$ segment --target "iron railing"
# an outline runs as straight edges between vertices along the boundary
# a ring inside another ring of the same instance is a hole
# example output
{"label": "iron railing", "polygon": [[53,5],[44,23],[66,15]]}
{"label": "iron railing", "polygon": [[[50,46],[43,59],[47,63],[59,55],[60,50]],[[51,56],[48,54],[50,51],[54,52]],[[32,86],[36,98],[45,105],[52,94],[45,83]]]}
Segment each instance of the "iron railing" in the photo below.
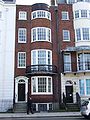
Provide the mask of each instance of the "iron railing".
{"label": "iron railing", "polygon": [[78,105],[79,109],[81,106],[81,98],[78,92],[76,94],[76,101]]}
{"label": "iron railing", "polygon": [[26,74],[40,73],[57,73],[57,67],[54,65],[30,65],[32,66],[27,66],[26,69]]}
{"label": "iron railing", "polygon": [[64,65],[64,72],[71,72],[72,70],[73,65],[76,65],[77,69],[77,71],[90,71],[90,62],[86,61],[88,62],[77,62],[77,66],[76,63],[72,62],[73,63],[69,62],[65,62]]}

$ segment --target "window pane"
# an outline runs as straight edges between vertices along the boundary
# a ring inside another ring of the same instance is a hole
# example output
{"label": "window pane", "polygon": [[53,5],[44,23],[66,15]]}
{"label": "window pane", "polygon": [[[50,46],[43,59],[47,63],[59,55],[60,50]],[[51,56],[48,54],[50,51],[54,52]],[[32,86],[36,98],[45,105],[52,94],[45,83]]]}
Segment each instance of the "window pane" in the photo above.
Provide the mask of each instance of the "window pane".
{"label": "window pane", "polygon": [[25,28],[19,28],[18,33],[18,42],[25,43],[26,43],[26,33],[27,33]]}
{"label": "window pane", "polygon": [[48,78],[48,92],[51,92],[51,78]]}
{"label": "window pane", "polygon": [[76,29],[76,33],[77,41],[80,40],[81,40],[81,33],[80,29]]}
{"label": "window pane", "polygon": [[71,71],[71,59],[70,54],[64,54],[64,71]]}
{"label": "window pane", "polygon": [[46,51],[38,51],[38,62],[39,66],[41,64],[46,64]]}
{"label": "window pane", "polygon": [[63,40],[70,40],[70,34],[69,30],[63,30]]}
{"label": "window pane", "polygon": [[38,40],[46,40],[46,29],[44,28],[38,28],[37,30]]}
{"label": "window pane", "polygon": [[82,28],[83,40],[89,40],[89,28]]}
{"label": "window pane", "polygon": [[19,19],[22,20],[26,20],[27,18],[27,12],[23,11],[20,11],[19,14]]}
{"label": "window pane", "polygon": [[81,10],[81,17],[87,18],[87,10]]}
{"label": "window pane", "polygon": [[83,70],[83,54],[81,53],[79,54],[78,55],[78,68],[79,70]]}
{"label": "window pane", "polygon": [[87,79],[86,82],[86,94],[89,95],[90,95],[90,79]]}
{"label": "window pane", "polygon": [[38,92],[46,92],[46,78],[38,78]]}
{"label": "window pane", "polygon": [[63,10],[62,15],[62,20],[68,20],[69,19],[68,14],[68,12],[64,12]]}
{"label": "window pane", "polygon": [[18,53],[18,67],[24,67],[25,69],[26,65],[26,53],[20,52],[22,53]]}
{"label": "window pane", "polygon": [[36,29],[33,29],[33,41],[37,40],[36,39]]}
{"label": "window pane", "polygon": [[80,91],[80,95],[84,95],[85,94],[84,81],[85,80],[79,80],[79,85]]}
{"label": "window pane", "polygon": [[79,10],[78,10],[76,11],[75,12],[75,18],[79,18]]}
{"label": "window pane", "polygon": [[90,53],[84,53],[84,60],[85,66],[85,70],[90,70]]}
{"label": "window pane", "polygon": [[32,78],[32,80],[33,92],[36,92],[36,78]]}

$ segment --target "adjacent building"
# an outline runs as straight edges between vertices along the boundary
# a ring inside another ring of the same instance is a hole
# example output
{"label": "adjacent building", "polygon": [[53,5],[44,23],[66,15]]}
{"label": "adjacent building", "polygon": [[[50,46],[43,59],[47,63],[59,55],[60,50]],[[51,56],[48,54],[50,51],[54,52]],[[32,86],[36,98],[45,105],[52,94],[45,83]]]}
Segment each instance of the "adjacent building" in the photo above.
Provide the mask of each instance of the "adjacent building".
{"label": "adjacent building", "polygon": [[15,20],[16,16],[15,18],[16,8],[15,1],[3,0],[5,1],[0,0],[0,112],[4,112],[8,110],[9,109],[13,108],[14,89],[14,62],[15,46]]}

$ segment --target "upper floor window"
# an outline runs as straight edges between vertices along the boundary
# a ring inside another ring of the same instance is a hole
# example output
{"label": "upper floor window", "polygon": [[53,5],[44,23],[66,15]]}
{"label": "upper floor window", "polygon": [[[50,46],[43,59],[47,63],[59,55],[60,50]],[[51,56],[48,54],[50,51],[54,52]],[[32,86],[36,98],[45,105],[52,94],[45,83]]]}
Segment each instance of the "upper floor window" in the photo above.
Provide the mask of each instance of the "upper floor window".
{"label": "upper floor window", "polygon": [[89,32],[89,28],[82,28],[83,40],[89,40],[90,38]]}
{"label": "upper floor window", "polygon": [[81,10],[81,17],[83,18],[87,18],[87,10]]}
{"label": "upper floor window", "polygon": [[31,84],[32,88],[32,94],[52,94],[52,78],[47,76],[48,77],[44,76],[40,76],[38,77],[33,77],[31,78],[31,82],[32,86]]}
{"label": "upper floor window", "polygon": [[80,29],[76,29],[76,35],[77,41],[81,40],[81,33]]}
{"label": "upper floor window", "polygon": [[32,12],[32,19],[39,18],[46,18],[50,20],[51,20],[51,13],[47,11],[43,10],[39,10]]}
{"label": "upper floor window", "polygon": [[79,18],[79,10],[78,10],[76,11],[75,12],[75,18]]}
{"label": "upper floor window", "polygon": [[18,52],[18,68],[26,68],[26,52]]}
{"label": "upper floor window", "polygon": [[70,31],[68,30],[63,30],[63,40],[66,41],[70,41]]}
{"label": "upper floor window", "polygon": [[18,31],[18,43],[26,43],[27,36],[27,32],[26,28],[19,28]]}
{"label": "upper floor window", "polygon": [[90,10],[77,10],[74,12],[76,20],[78,18],[90,18]]}
{"label": "upper floor window", "polygon": [[90,28],[79,28],[77,29],[76,30],[76,39],[77,41],[82,40],[90,40]]}
{"label": "upper floor window", "polygon": [[71,54],[64,54],[64,71],[68,72],[71,71]]}
{"label": "upper floor window", "polygon": [[23,11],[19,11],[19,20],[27,20],[27,12]]}
{"label": "upper floor window", "polygon": [[49,50],[39,49],[37,50],[32,50],[31,52],[31,56],[32,60],[31,58],[31,64],[34,65],[52,65],[52,52]]}
{"label": "upper floor window", "polygon": [[31,31],[32,38],[33,43],[35,41],[51,41],[51,32],[50,28],[42,27],[35,27],[37,28],[32,28],[32,33]]}
{"label": "upper floor window", "polygon": [[67,0],[67,3],[70,4],[76,3],[75,2],[75,0]]}
{"label": "upper floor window", "polygon": [[90,53],[79,53],[78,56],[78,70],[90,70]]}
{"label": "upper floor window", "polygon": [[67,11],[62,11],[62,20],[69,20],[69,15]]}

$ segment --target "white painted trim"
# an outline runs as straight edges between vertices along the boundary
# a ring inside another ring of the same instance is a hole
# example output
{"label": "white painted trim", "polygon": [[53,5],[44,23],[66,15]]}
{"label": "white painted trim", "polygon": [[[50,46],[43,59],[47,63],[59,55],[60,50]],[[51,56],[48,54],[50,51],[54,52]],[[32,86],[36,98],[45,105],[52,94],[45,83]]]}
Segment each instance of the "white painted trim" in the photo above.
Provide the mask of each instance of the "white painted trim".
{"label": "white painted trim", "polygon": [[[31,78],[31,94],[34,95],[45,95],[43,94],[48,95],[52,95],[53,93],[53,88],[52,84],[53,86],[52,81],[52,77],[48,76],[35,76]],[[38,92],[38,78],[46,78],[46,92]],[[51,78],[51,92],[48,92],[48,78]],[[37,92],[33,92],[33,88],[32,79],[35,78],[36,91]]]}
{"label": "white painted trim", "polygon": [[[20,85],[19,80],[23,79],[25,82],[25,102],[27,102],[27,98],[28,88],[28,79],[30,79],[24,76],[19,76],[15,78],[15,100],[16,104],[18,101],[18,85],[19,83]],[[22,82],[21,84],[23,84]]]}
{"label": "white painted trim", "polygon": [[[37,11],[33,11],[31,14],[31,18],[32,20],[38,18],[47,18],[45,19],[51,20],[51,13],[47,11],[43,10],[35,10]],[[39,17],[38,17],[37,12],[45,12],[45,17],[44,16],[42,17],[43,16]],[[36,13],[36,17],[34,18],[33,19],[33,14]],[[48,12],[50,14],[50,18],[48,18]]]}

